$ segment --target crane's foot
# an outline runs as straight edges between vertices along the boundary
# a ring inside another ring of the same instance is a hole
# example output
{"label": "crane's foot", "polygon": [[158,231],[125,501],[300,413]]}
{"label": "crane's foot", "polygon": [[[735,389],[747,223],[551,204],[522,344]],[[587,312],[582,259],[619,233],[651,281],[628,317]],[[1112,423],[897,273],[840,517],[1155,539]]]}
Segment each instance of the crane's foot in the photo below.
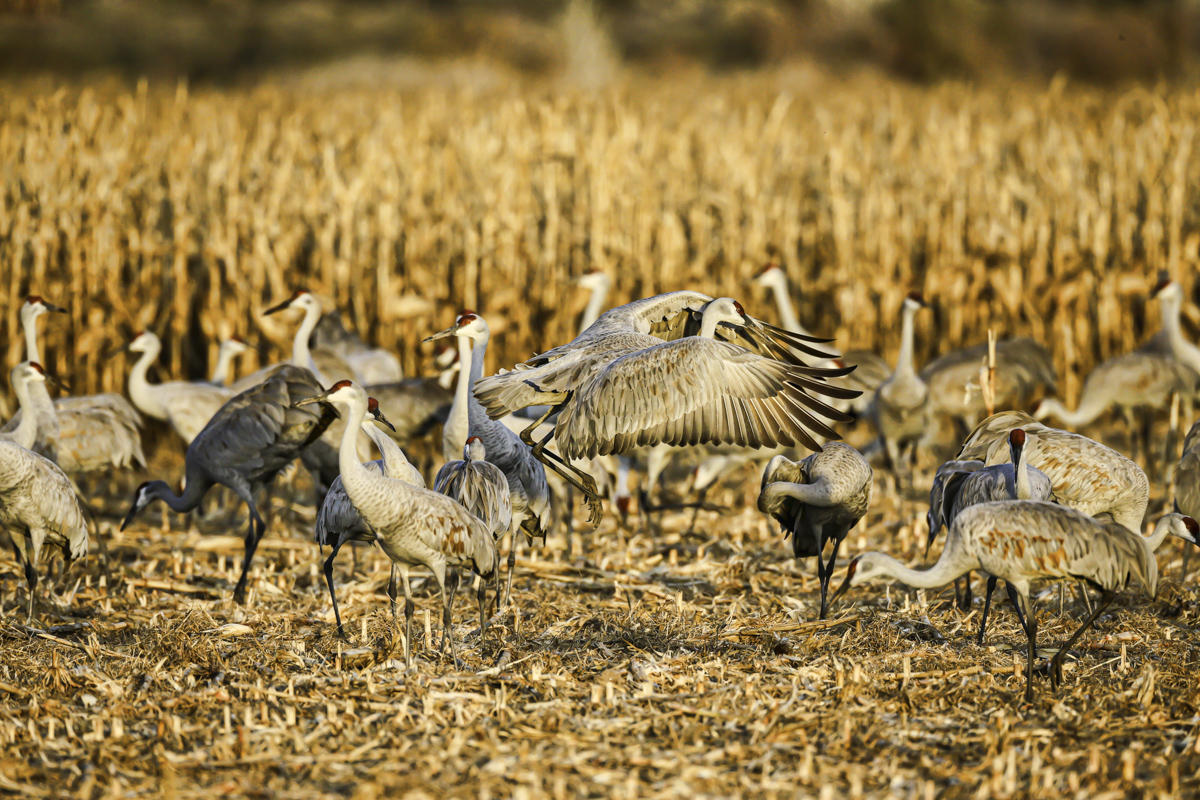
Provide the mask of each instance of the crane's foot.
{"label": "crane's foot", "polygon": [[338,638],[345,642],[349,643],[349,638],[345,632],[343,626],[340,624],[338,624],[336,634]]}
{"label": "crane's foot", "polygon": [[1051,658],[1048,667],[1048,673],[1052,689],[1057,690],[1063,681],[1062,660],[1063,651],[1061,651]]}

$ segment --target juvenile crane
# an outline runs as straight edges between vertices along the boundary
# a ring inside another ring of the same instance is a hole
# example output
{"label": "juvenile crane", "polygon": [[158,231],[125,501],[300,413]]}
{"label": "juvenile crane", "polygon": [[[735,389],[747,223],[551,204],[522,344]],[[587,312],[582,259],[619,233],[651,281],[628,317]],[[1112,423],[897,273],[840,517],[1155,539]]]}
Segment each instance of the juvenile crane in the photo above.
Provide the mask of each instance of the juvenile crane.
{"label": "juvenile crane", "polygon": [[[265,381],[233,397],[217,412],[186,450],[186,484],[183,496],[176,496],[164,480],[145,482],[137,490],[130,510],[122,523],[122,531],[151,501],[161,500],[176,512],[185,513],[194,510],[211,487],[220,484],[228,487],[248,506],[249,520],[241,574],[233,595],[236,602],[244,603],[250,563],[266,528],[255,501],[257,490],[269,486],[281,470],[315,444],[337,416],[331,407],[324,406],[319,410],[293,407],[296,401],[313,396],[322,389],[309,370],[289,365],[278,365]],[[357,422],[351,433],[358,432]]]}
{"label": "juvenile crane", "polygon": [[[953,461],[942,465],[935,476],[930,497],[930,508],[927,516],[929,532],[926,553],[943,527],[948,527],[963,509],[977,503],[1018,499],[1049,501],[1054,500],[1050,478],[1040,470],[1031,467],[1023,457],[1026,440],[1025,431],[1019,427],[1009,431],[1009,448],[1011,463],[987,466],[981,461]],[[969,610],[972,600],[970,577],[968,572],[965,590],[959,598],[957,580],[955,581],[956,599],[961,610]]]}
{"label": "juvenile crane", "polygon": [[529,540],[544,538],[551,522],[551,501],[544,468],[521,437],[500,422],[490,418],[472,391],[481,378],[490,332],[486,321],[478,314],[466,310],[458,315],[454,326],[427,338],[426,342],[453,336],[458,338],[460,369],[455,397],[443,429],[443,451],[446,461],[455,460],[469,437],[479,437],[489,460],[505,474],[510,493],[512,522],[503,605],[510,601],[518,542],[517,531],[523,531]]}
{"label": "juvenile crane", "polygon": [[378,543],[399,570],[405,594],[405,658],[407,667],[412,668],[412,618],[414,607],[408,574],[414,566],[431,569],[441,592],[443,604],[443,648],[448,641],[452,657],[457,660],[451,625],[452,602],[457,580],[453,567],[469,567],[486,580],[495,573],[497,559],[494,541],[483,523],[450,498],[368,470],[357,457],[355,436],[367,412],[368,400],[362,388],[350,381],[342,381],[320,394],[297,402],[298,406],[327,401],[346,411],[347,425],[339,452],[342,481],[350,500],[375,532]]}
{"label": "juvenile crane", "polygon": [[[660,443],[675,445],[728,442],[754,448],[797,443],[819,450],[812,433],[834,440],[839,436],[816,416],[845,423],[850,418],[812,395],[849,399],[858,393],[828,384],[827,380],[847,375],[851,370],[808,367],[793,356],[794,348],[822,359],[830,356],[807,345],[808,338],[792,334],[747,316],[738,301],[685,291],[635,301],[607,312],[572,342],[539,355],[508,372],[483,378],[475,386],[475,395],[493,419],[531,405],[551,405],[543,419],[557,412],[552,430],[539,442],[532,439],[540,419],[520,434],[535,456],[587,496],[593,525],[600,523],[601,507],[595,480],[568,462]],[[557,443],[560,456],[545,449],[551,439]]]}
{"label": "juvenile crane", "polygon": [[[864,457],[854,448],[839,442],[828,442],[819,451],[798,462],[793,462],[780,454],[769,462],[763,474],[758,509],[778,520],[785,538],[791,533],[794,558],[815,557],[821,590],[820,620],[827,619],[828,587],[841,543],[864,515],[869,507],[872,487],[872,469]],[[823,563],[823,551],[826,541],[833,541],[833,550],[827,564]]]}
{"label": "juvenile crane", "polygon": [[[1062,681],[1062,664],[1068,651],[1114,599],[1116,593],[1135,580],[1152,596],[1156,595],[1158,578],[1152,539],[1140,536],[1117,523],[1097,520],[1067,507],[1042,501],[1016,501],[981,503],[964,509],[951,525],[945,548],[935,566],[925,571],[910,569],[889,555],[873,552],[858,556],[849,563],[846,577],[834,596],[834,601],[849,588],[879,578],[892,578],[915,588],[941,587],[971,570],[980,570],[1005,581],[1023,615],[1028,641],[1026,701],[1033,700],[1032,679],[1036,650],[1037,623],[1030,597],[1031,581],[1082,579],[1102,593],[1094,611],[1050,660],[1050,677],[1053,689]],[[1170,533],[1195,543],[1200,527],[1192,518],[1172,513],[1160,519],[1155,536],[1160,539]]]}

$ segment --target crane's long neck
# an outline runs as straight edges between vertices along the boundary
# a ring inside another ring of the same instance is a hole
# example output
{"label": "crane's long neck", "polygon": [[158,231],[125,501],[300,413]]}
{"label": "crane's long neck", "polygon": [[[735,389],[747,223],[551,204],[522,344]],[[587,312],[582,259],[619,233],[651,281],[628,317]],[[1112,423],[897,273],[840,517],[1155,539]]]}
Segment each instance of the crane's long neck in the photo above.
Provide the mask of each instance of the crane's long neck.
{"label": "crane's long neck", "polygon": [[580,322],[580,332],[584,331],[596,321],[604,309],[611,284],[606,280],[595,287],[592,291]]}
{"label": "crane's long neck", "polygon": [[31,361],[41,363],[42,360],[38,346],[36,324],[37,314],[31,313],[22,313],[21,318],[24,332],[26,347],[26,361]]}
{"label": "crane's long neck", "polygon": [[293,364],[309,369],[314,368],[309,347],[309,340],[319,321],[321,313],[320,308],[313,304],[305,308],[305,315],[294,337],[292,360]]}
{"label": "crane's long neck", "polygon": [[142,413],[157,419],[166,419],[165,409],[157,396],[157,387],[148,382],[148,370],[153,362],[157,359],[161,348],[155,344],[150,344],[141,354],[131,370],[128,385],[130,397],[135,405]]}
{"label": "crane's long neck", "polygon": [[721,321],[714,306],[711,302],[702,314],[699,336],[703,338],[711,339],[715,338],[715,333],[717,326]]}
{"label": "crane's long neck", "polygon": [[211,375],[210,382],[221,387],[227,384],[229,378],[231,363],[235,354],[231,349],[223,345],[219,348],[217,361]]}
{"label": "crane's long neck", "polygon": [[385,483],[390,487],[400,487],[408,484],[369,471],[360,460],[357,448],[357,437],[367,410],[366,396],[352,400],[349,404],[345,427],[339,450],[339,466],[343,484],[351,501],[372,525],[386,524],[402,510],[400,505],[388,502],[390,494],[382,489],[381,484]]}
{"label": "crane's long neck", "polygon": [[198,507],[204,496],[213,483],[199,468],[193,468],[190,462],[186,468],[186,480],[183,495],[176,495],[165,482],[158,482],[158,490],[154,495],[177,513],[187,513]]}
{"label": "crane's long neck", "polygon": [[367,435],[375,444],[384,462],[385,472],[387,476],[405,481],[412,467],[399,445],[376,425],[369,421],[362,426]]}
{"label": "crane's long neck", "polygon": [[1011,447],[1011,452],[1014,468],[1016,499],[1025,500],[1032,499],[1032,488],[1028,463],[1024,456],[1024,445]]}
{"label": "crane's long neck", "polygon": [[784,328],[790,331],[804,335],[810,335],[800,321],[787,289],[786,283],[782,282],[772,284],[772,290],[777,304],[780,320]]}
{"label": "crane's long neck", "polygon": [[13,386],[19,405],[22,410],[21,419],[14,433],[14,442],[27,449],[33,449],[36,442],[38,429],[37,414],[32,401],[30,390],[30,383],[26,381],[16,381]]}
{"label": "crane's long neck", "polygon": [[1048,398],[1043,401],[1037,415],[1039,419],[1051,416],[1056,418],[1069,427],[1076,428],[1089,424],[1103,412],[1108,404],[1107,397],[1102,397],[1103,392],[1099,392],[1094,389],[1084,393],[1078,408],[1072,411],[1055,398]]}
{"label": "crane's long neck", "polygon": [[1181,325],[1181,317],[1182,297],[1172,294],[1160,300],[1161,325],[1167,337],[1173,352],[1177,353],[1183,349],[1186,341],[1183,335]]}
{"label": "crane's long neck", "polygon": [[895,373],[913,375],[915,371],[913,363],[914,337],[914,323],[915,309],[906,305],[903,311],[902,318],[901,343]]}
{"label": "crane's long neck", "polygon": [[1152,552],[1157,550],[1170,533],[1170,514],[1161,518],[1156,525],[1152,533],[1145,537],[1145,541]]}
{"label": "crane's long neck", "polygon": [[939,561],[927,570],[918,570],[910,568],[891,556],[880,553],[872,554],[883,573],[913,588],[936,588],[946,585],[967,572],[972,566],[955,562],[952,556],[954,548],[947,547],[943,551]]}
{"label": "crane's long neck", "polygon": [[829,481],[824,478],[820,478],[812,483],[806,484],[781,481],[768,484],[769,491],[776,495],[790,497],[803,503],[821,506],[828,506],[833,502],[832,493],[832,487]]}
{"label": "crane's long neck", "polygon": [[[443,428],[443,457],[448,462],[459,458],[469,434],[469,412],[470,398],[474,383],[476,366],[471,340],[465,336],[457,336],[457,343],[459,354],[459,372],[455,394],[451,409]],[[482,370],[482,358],[478,368]]]}

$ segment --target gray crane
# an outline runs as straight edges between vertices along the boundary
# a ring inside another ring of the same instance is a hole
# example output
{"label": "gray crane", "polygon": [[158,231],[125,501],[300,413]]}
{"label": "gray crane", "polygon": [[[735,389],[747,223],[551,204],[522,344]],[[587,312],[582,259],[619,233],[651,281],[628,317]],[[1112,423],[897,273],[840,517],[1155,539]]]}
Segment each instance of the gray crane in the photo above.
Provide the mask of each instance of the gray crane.
{"label": "gray crane", "polygon": [[922,296],[915,292],[909,294],[902,306],[901,342],[895,371],[877,388],[874,405],[876,426],[884,444],[893,475],[894,486],[899,493],[902,472],[911,488],[916,462],[916,450],[919,442],[926,432],[928,388],[924,380],[917,374],[913,362],[914,338],[914,319],[917,312],[927,306]]}
{"label": "gray crane", "polygon": [[453,336],[457,337],[460,369],[456,391],[449,415],[443,427],[443,451],[446,461],[453,461],[462,450],[469,437],[480,437],[490,463],[495,464],[505,475],[510,492],[512,521],[509,552],[507,562],[508,571],[502,603],[506,605],[510,602],[518,543],[517,531],[522,531],[530,541],[545,537],[551,523],[551,498],[544,467],[521,437],[500,422],[490,418],[471,390],[481,379],[490,332],[486,321],[480,315],[466,311],[457,316],[455,325],[427,338],[426,342]]}
{"label": "gray crane", "polygon": [[220,409],[188,447],[185,466],[186,482],[184,494],[177,497],[164,480],[145,482],[138,487],[130,510],[122,523],[122,530],[152,501],[161,500],[173,510],[182,513],[194,510],[211,487],[220,484],[228,487],[247,505],[250,516],[241,575],[234,591],[235,602],[244,602],[249,569],[253,556],[266,528],[254,499],[257,490],[268,486],[285,467],[317,443],[336,415],[332,408],[324,406],[318,411],[293,406],[294,402],[322,391],[310,370],[288,365],[278,365],[265,381],[235,396]]}
{"label": "gray crane", "polygon": [[[1009,448],[1011,463],[987,465],[982,461],[953,461],[943,464],[936,473],[930,495],[930,507],[927,518],[929,528],[926,554],[943,527],[948,527],[964,508],[980,503],[1015,499],[1053,501],[1053,492],[1050,478],[1040,470],[1030,466],[1023,457],[1026,440],[1025,430],[1015,427],[1009,433]],[[967,572],[965,589],[960,596],[957,579],[955,583],[956,602],[960,610],[969,610],[972,602],[971,575]],[[990,583],[980,630],[980,642],[982,640],[988,605],[994,583]]]}
{"label": "gray crane", "polygon": [[1011,598],[1021,613],[1028,641],[1026,701],[1033,701],[1032,677],[1037,649],[1037,624],[1030,596],[1031,581],[1082,579],[1102,593],[1094,611],[1050,660],[1050,677],[1053,689],[1062,681],[1062,664],[1068,651],[1130,581],[1137,581],[1151,597],[1157,593],[1158,573],[1153,549],[1170,533],[1195,544],[1200,528],[1192,518],[1175,513],[1161,518],[1152,537],[1143,537],[1114,522],[1097,520],[1068,507],[1040,501],[1020,500],[977,504],[964,509],[951,524],[945,548],[936,564],[928,570],[913,570],[887,554],[872,552],[855,557],[848,566],[846,578],[833,597],[834,601],[849,588],[879,578],[892,578],[914,588],[937,588],[975,569],[1005,581]]}
{"label": "gray crane", "polygon": [[346,328],[338,311],[332,311],[320,317],[310,339],[310,346],[315,349],[324,349],[332,352],[350,366],[358,380],[365,385],[399,382],[404,377],[400,362],[394,354],[384,349],[370,347],[353,331]]}
{"label": "gray crane", "polygon": [[[778,521],[785,538],[791,533],[793,554],[796,559],[816,557],[821,591],[820,619],[827,619],[828,587],[841,543],[867,512],[871,497],[873,471],[864,457],[854,448],[839,442],[828,442],[819,451],[798,462],[791,461],[779,454],[769,462],[763,474],[758,509]],[[826,541],[833,541],[833,549],[827,565],[822,560]]]}
{"label": "gray crane", "polygon": [[[1194,517],[1200,516],[1200,419],[1189,430],[1184,441],[1183,452],[1175,470],[1175,489],[1174,510]],[[1185,549],[1180,580],[1181,584],[1186,578],[1190,550]]]}
{"label": "gray crane", "polygon": [[213,416],[235,394],[234,390],[205,381],[171,381],[155,384],[150,383],[147,376],[148,370],[156,361],[161,351],[161,340],[152,331],[143,331],[123,348],[141,355],[131,369],[128,384],[129,396],[139,411],[149,417],[167,422],[186,444],[190,444]]}
{"label": "gray crane", "polygon": [[[36,362],[21,362],[10,372],[10,381],[18,401],[18,408],[32,409],[32,399],[33,387],[47,382],[48,378],[42,366]],[[0,440],[15,442],[26,449],[33,450],[38,437],[37,414],[31,412],[22,415],[20,422],[12,431],[0,432]]]}
{"label": "gray crane", "polygon": [[232,364],[235,359],[249,349],[248,345],[235,335],[221,341],[219,346],[217,359],[209,380],[212,385],[223,387],[227,386],[232,373]]}
{"label": "gray crane", "polygon": [[1137,464],[1114,450],[1079,434],[1045,426],[1026,413],[1018,411],[1003,411],[984,419],[967,438],[957,456],[958,460],[981,460],[990,465],[1010,461],[1009,432],[1018,426],[1026,432],[1027,441],[1023,453],[1029,464],[1045,473],[1051,479],[1053,494],[1059,503],[1076,509],[1089,516],[1107,516],[1134,532],[1140,533],[1149,499],[1149,482],[1144,472]]}
{"label": "gray crane", "polygon": [[1154,413],[1170,407],[1172,395],[1178,395],[1189,419],[1200,376],[1183,362],[1135,351],[1106,360],[1091,371],[1085,379],[1077,409],[1071,411],[1055,398],[1046,398],[1037,407],[1034,417],[1041,420],[1052,416],[1073,428],[1085,427],[1114,405],[1125,423],[1136,461],[1140,451],[1148,460],[1150,428]]}
{"label": "gray crane", "polygon": [[[830,355],[810,347],[807,339],[749,317],[737,301],[684,290],[641,300],[610,310],[570,343],[543,353],[509,371],[478,380],[473,392],[493,419],[530,405],[550,405],[544,419],[557,412],[552,431],[536,443],[531,436],[542,419],[529,426],[520,436],[538,459],[587,496],[593,525],[598,525],[602,511],[595,480],[568,462],[653,444],[688,445],[712,442],[730,442],[754,448],[799,443],[819,450],[812,433],[833,440],[839,436],[816,416],[845,423],[850,418],[812,395],[850,400],[857,392],[830,385],[827,380],[847,375],[850,370],[809,367],[792,355],[795,348],[821,359]],[[550,440],[557,442],[560,456],[545,449]]]}
{"label": "gray crane", "polygon": [[347,423],[339,453],[342,482],[351,501],[376,534],[376,540],[399,570],[406,598],[405,660],[408,668],[412,667],[412,617],[414,608],[409,579],[410,568],[422,566],[431,570],[441,592],[443,603],[443,627],[442,650],[448,642],[452,658],[457,659],[452,631],[452,604],[457,582],[456,566],[469,567],[484,579],[490,579],[496,570],[497,558],[494,540],[483,523],[450,498],[368,470],[357,457],[355,435],[367,413],[368,397],[363,389],[351,381],[340,381],[327,391],[297,402],[299,407],[314,403],[329,402],[346,411]]}
{"label": "gray crane", "polygon": [[[351,541],[375,542],[375,532],[350,500],[339,475],[331,485],[317,515],[315,527],[315,541],[321,547],[329,546],[333,549],[324,563],[323,568],[337,623],[337,636],[346,639],[340,615],[333,578],[334,561],[342,546]],[[390,423],[382,413],[376,398],[368,398],[368,410],[361,427],[380,449],[381,459],[366,463],[366,468],[424,489],[424,481],[419,472],[409,463],[401,450],[374,422],[390,427]],[[394,565],[388,591],[394,619],[396,608],[396,586],[397,572]]]}

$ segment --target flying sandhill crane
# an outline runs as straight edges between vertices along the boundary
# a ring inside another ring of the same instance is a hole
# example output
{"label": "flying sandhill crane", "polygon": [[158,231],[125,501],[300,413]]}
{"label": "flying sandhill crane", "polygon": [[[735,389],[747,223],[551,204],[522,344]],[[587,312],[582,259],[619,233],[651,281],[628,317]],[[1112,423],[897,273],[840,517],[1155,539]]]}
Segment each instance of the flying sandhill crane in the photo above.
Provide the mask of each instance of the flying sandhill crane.
{"label": "flying sandhill crane", "polygon": [[[87,473],[110,468],[127,468],[135,464],[146,466],[140,436],[141,418],[125,398],[114,393],[62,398],[51,402],[44,383],[36,383],[31,386],[32,407],[38,417],[39,436],[34,450],[52,459],[69,474]],[[36,296],[30,296],[22,306],[21,318],[26,340],[27,360],[41,363],[37,340],[36,318],[47,311],[64,311]],[[19,411],[2,429],[7,433],[20,424],[23,413]]]}
{"label": "flying sandhill crane", "polygon": [[[925,571],[911,569],[889,555],[873,552],[860,555],[850,562],[845,580],[833,597],[834,601],[849,588],[879,578],[892,578],[915,588],[938,588],[974,569],[1005,581],[1016,605],[1022,611],[1028,640],[1026,701],[1033,701],[1032,677],[1036,652],[1037,624],[1030,597],[1030,583],[1036,580],[1083,579],[1102,593],[1096,608],[1050,661],[1050,680],[1055,689],[1062,680],[1062,662],[1068,651],[1130,581],[1135,580],[1153,597],[1157,592],[1158,574],[1152,541],[1114,522],[1097,520],[1075,510],[1051,503],[1020,500],[977,504],[966,509],[952,522],[945,547],[936,565]],[[1171,513],[1160,520],[1161,537],[1169,532],[1194,543],[1200,528],[1192,518]]]}
{"label": "flying sandhill crane", "polygon": [[[323,569],[334,610],[338,637],[346,639],[340,616],[333,579],[334,562],[341,547],[351,541],[375,542],[375,533],[350,500],[339,475],[330,486],[316,518],[315,541],[321,547],[330,546],[332,551],[324,563]],[[380,450],[381,459],[366,463],[366,468],[424,489],[424,481],[419,472],[409,463],[401,450],[375,423],[391,426],[374,398],[368,398],[368,410],[362,424],[363,429]],[[398,573],[394,564],[388,590],[394,620],[396,615],[396,585]]]}
{"label": "flying sandhill crane", "polygon": [[[534,443],[537,422],[520,435],[535,456],[587,496],[593,525],[600,523],[601,507],[594,479],[568,462],[655,444],[685,445],[728,441],[753,448],[799,443],[819,450],[812,433],[833,440],[838,435],[815,415],[844,423],[849,417],[815,398],[813,394],[848,400],[857,393],[830,385],[826,380],[847,374],[847,370],[811,368],[792,356],[794,348],[823,359],[829,355],[806,345],[806,339],[747,316],[738,301],[685,291],[651,297],[610,310],[573,341],[531,359],[508,372],[480,379],[474,393],[492,418],[535,404],[549,404],[557,416],[550,434]],[[550,439],[558,443],[560,457],[545,449]]]}
{"label": "flying sandhill crane", "polygon": [[1140,449],[1148,459],[1149,427],[1153,419],[1152,413],[1170,407],[1172,395],[1179,395],[1188,419],[1191,415],[1191,408],[1200,376],[1182,363],[1171,359],[1135,352],[1107,359],[1091,371],[1085,379],[1078,406],[1073,412],[1055,398],[1045,398],[1034,412],[1037,419],[1045,419],[1052,416],[1073,428],[1080,428],[1091,423],[1109,408],[1115,406],[1124,420],[1136,459]]}
{"label": "flying sandhill crane", "polygon": [[[981,369],[988,361],[988,342],[952,351],[930,362],[921,370],[920,376],[928,388],[928,416],[933,419],[951,419],[963,424],[959,435],[971,429],[987,411],[980,381]],[[1033,338],[1019,337],[995,342],[995,390],[994,407],[1020,407],[1040,387],[1049,392],[1055,391],[1057,377],[1050,352]]]}
{"label": "flying sandhill crane", "polygon": [[426,342],[453,336],[457,337],[460,367],[455,397],[448,418],[443,427],[443,453],[447,461],[455,460],[469,437],[480,437],[488,461],[500,468],[507,480],[511,498],[512,518],[508,566],[503,605],[510,601],[518,542],[517,532],[522,530],[529,539],[544,538],[551,522],[551,500],[544,467],[518,435],[502,423],[490,418],[471,390],[481,378],[490,332],[484,317],[469,311],[458,314],[454,326],[427,338]]}
{"label": "flying sandhill crane", "polygon": [[911,293],[905,300],[902,307],[901,341],[896,368],[877,390],[874,403],[876,426],[884,443],[893,474],[894,487],[899,491],[901,472],[907,477],[908,486],[912,485],[912,474],[916,464],[916,450],[918,443],[926,431],[927,421],[926,415],[927,387],[923,379],[916,372],[913,362],[914,338],[914,319],[917,312],[927,305],[919,293]]}
{"label": "flying sandhill crane", "polygon": [[[513,513],[510,490],[504,472],[497,466],[487,461],[486,449],[480,437],[472,436],[467,441],[463,451],[463,460],[449,461],[437,472],[433,489],[455,500],[483,523],[496,541],[512,528]],[[481,631],[486,634],[486,617],[484,613],[484,599],[486,584],[480,580],[477,593],[481,616]]]}
{"label": "flying sandhill crane", "polygon": [[321,316],[311,336],[310,344],[312,348],[329,350],[346,362],[360,382],[367,385],[397,382],[403,379],[403,371],[397,357],[387,350],[369,347],[354,331],[346,329],[339,312],[333,311]]}
{"label": "flying sandhill crane", "polygon": [[122,530],[153,500],[162,500],[174,511],[182,513],[194,510],[211,487],[218,484],[227,486],[247,505],[250,516],[241,575],[234,591],[235,602],[244,602],[249,569],[253,556],[266,527],[255,502],[256,491],[270,485],[279,472],[316,443],[335,418],[334,410],[326,406],[317,411],[292,406],[296,402],[320,392],[321,388],[309,370],[289,365],[278,365],[264,382],[233,397],[213,417],[187,448],[185,492],[177,497],[164,480],[145,482],[137,489],[132,506],[122,524]]}
{"label": "flying sandhill crane", "polygon": [[149,382],[147,375],[149,369],[156,361],[161,351],[161,343],[157,334],[145,330],[127,344],[125,349],[141,354],[131,370],[128,385],[129,396],[139,411],[149,417],[168,422],[174,431],[189,445],[213,416],[235,394],[231,389],[205,382],[172,381],[155,384]]}
{"label": "flying sandhill crane", "polygon": [[[891,375],[891,368],[881,356],[874,352],[866,350],[849,350],[828,362],[817,362],[816,366],[855,366],[855,371],[834,382],[863,392],[860,396],[842,404],[836,403],[830,404],[851,409],[858,415],[865,414],[874,398],[875,391]],[[779,265],[771,262],[754,278],[754,284],[771,291],[777,306],[782,327],[789,331],[807,336],[812,335],[801,323],[791,299],[787,275]]]}
{"label": "flying sandhill crane", "polygon": [[220,342],[217,359],[209,381],[212,385],[224,387],[228,384],[232,373],[232,363],[234,359],[248,350],[248,346],[240,339],[236,337],[231,337]]}
{"label": "flying sandhill crane", "polygon": [[[1010,463],[986,465],[981,461],[952,461],[942,465],[936,473],[930,495],[930,508],[927,516],[929,532],[926,553],[943,527],[948,527],[963,509],[979,503],[1008,500],[1053,500],[1053,491],[1050,478],[1040,470],[1030,466],[1023,457],[1027,434],[1020,428],[1014,428],[1008,433]],[[958,581],[955,581],[956,599],[961,610],[969,610],[972,600],[970,577],[968,572],[965,591],[959,596]]]}
{"label": "flying sandhill crane", "polygon": [[990,465],[1010,462],[1009,431],[1018,427],[1024,430],[1027,438],[1023,454],[1031,466],[1041,470],[1050,478],[1054,497],[1062,504],[1076,509],[1089,516],[1107,516],[1134,532],[1140,533],[1149,499],[1149,481],[1140,466],[1116,451],[1081,435],[1043,425],[1024,412],[1005,410],[983,420],[969,436],[957,456],[958,460],[981,460]]}
{"label": "flying sandhill crane", "polygon": [[[758,509],[778,520],[785,537],[791,533],[794,558],[816,557],[821,591],[820,619],[827,619],[828,586],[841,543],[869,509],[872,486],[872,469],[864,457],[854,448],[839,442],[829,442],[819,451],[795,463],[780,454],[770,461],[763,474]],[[827,541],[833,541],[833,551],[827,564],[823,563],[823,549]]]}
{"label": "flying sandhill crane", "polygon": [[346,412],[347,426],[339,452],[342,482],[350,499],[376,534],[376,540],[399,570],[406,598],[405,609],[406,624],[405,647],[406,666],[411,668],[412,617],[414,609],[409,580],[410,568],[423,567],[431,570],[441,592],[444,607],[442,650],[448,641],[452,657],[457,661],[452,632],[452,602],[457,583],[456,566],[469,567],[486,580],[495,573],[497,562],[495,543],[485,525],[455,501],[443,495],[367,470],[358,459],[354,436],[367,412],[368,397],[362,388],[350,381],[341,381],[322,394],[297,402],[301,406],[318,402],[333,403]]}
{"label": "flying sandhill crane", "polygon": [[[48,379],[42,366],[36,362],[21,362],[10,372],[10,381],[18,401],[18,408],[31,409],[33,387],[45,383]],[[0,440],[13,442],[32,451],[37,440],[37,414],[30,412],[22,415],[20,422],[12,431],[0,432]]]}

